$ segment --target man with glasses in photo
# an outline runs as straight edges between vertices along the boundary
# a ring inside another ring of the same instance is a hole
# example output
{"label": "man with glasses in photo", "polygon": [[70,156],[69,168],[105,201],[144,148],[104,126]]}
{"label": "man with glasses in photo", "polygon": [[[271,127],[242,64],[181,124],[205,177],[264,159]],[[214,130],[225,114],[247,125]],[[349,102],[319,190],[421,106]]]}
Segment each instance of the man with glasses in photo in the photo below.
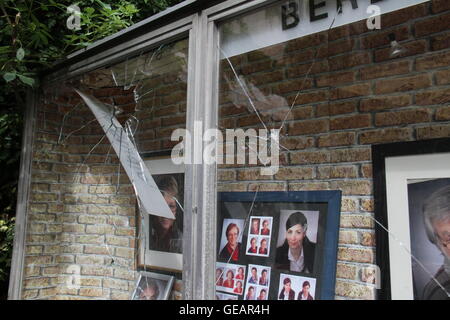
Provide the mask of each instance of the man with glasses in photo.
{"label": "man with glasses in photo", "polygon": [[428,238],[440,251],[444,257],[444,262],[432,279],[427,284],[424,289],[423,296],[423,300],[441,300],[450,299],[450,186],[446,186],[432,193],[426,200],[423,207],[424,224]]}

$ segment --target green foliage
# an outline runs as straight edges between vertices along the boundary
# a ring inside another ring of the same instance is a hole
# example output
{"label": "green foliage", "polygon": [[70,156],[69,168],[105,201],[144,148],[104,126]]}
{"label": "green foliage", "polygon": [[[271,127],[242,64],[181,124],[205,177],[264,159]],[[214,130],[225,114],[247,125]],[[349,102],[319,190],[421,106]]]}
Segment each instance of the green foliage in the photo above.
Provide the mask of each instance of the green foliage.
{"label": "green foliage", "polygon": [[114,33],[131,25],[133,17],[139,10],[132,4],[128,1],[122,0],[115,4],[106,4],[99,0],[83,1],[86,2],[90,2],[89,6],[82,8],[80,5],[81,14],[80,18],[81,18],[80,32],[75,32],[66,36],[65,42],[68,47],[76,48],[80,46],[86,46],[98,39],[100,39]]}
{"label": "green foliage", "polygon": [[14,218],[10,219],[0,219],[0,282],[5,282],[8,280],[11,263],[12,251],[14,236]]}
{"label": "green foliage", "polygon": [[[38,72],[70,53],[129,26],[136,22],[182,1],[178,0],[110,0],[106,1],[96,0],[65,0],[61,1],[49,0],[0,0],[0,7],[3,17],[0,21],[0,74],[5,82],[15,90],[22,87],[36,85]],[[68,28],[67,21],[77,15],[67,9],[73,5],[79,6],[80,12],[80,28],[72,30]]]}
{"label": "green foliage", "polygon": [[0,268],[0,299],[6,299],[6,294],[12,253],[14,232],[14,217],[16,204],[17,190],[21,144],[22,116],[13,110],[6,110],[0,114],[0,141],[3,141],[0,145],[0,166],[2,169],[2,174],[0,177]]}
{"label": "green foliage", "polygon": [[21,143],[22,117],[20,113],[15,112],[12,110],[7,110],[0,114],[0,141],[3,141],[0,145],[0,166],[2,169],[2,174],[0,177],[0,214],[11,216],[14,216],[17,187],[18,174],[20,157]]}

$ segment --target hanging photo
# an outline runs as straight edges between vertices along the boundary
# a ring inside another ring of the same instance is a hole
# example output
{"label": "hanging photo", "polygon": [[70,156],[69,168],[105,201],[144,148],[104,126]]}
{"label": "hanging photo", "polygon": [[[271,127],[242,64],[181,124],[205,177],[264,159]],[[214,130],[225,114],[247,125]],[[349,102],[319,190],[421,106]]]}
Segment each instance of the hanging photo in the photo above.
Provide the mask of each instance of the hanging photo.
{"label": "hanging photo", "polygon": [[242,265],[229,264],[217,262],[216,267],[216,290],[222,291],[239,295],[242,295],[244,291],[244,287],[246,271],[246,267]]}
{"label": "hanging photo", "polygon": [[377,258],[381,272],[372,279],[379,288],[379,299],[410,300],[447,300],[450,296],[450,138],[420,141],[395,143],[373,146],[372,152],[373,156],[374,187],[376,226],[377,244],[386,244],[377,246]]}
{"label": "hanging photo", "polygon": [[[247,266],[247,276],[245,280],[245,289],[238,299],[249,300],[279,300],[279,284],[280,274],[291,274],[296,277],[313,279],[305,290],[312,289],[314,299],[334,299],[341,193],[340,191],[300,191],[298,192],[225,192],[219,194],[218,213],[218,254],[217,261],[227,261]],[[235,242],[236,251],[228,250],[227,255],[224,254],[224,249],[229,242]],[[303,283],[295,282],[298,294]],[[225,277],[229,269],[223,269]]]}
{"label": "hanging photo", "polygon": [[222,228],[221,237],[221,241],[219,245],[219,250],[218,261],[231,262],[237,262],[244,253],[242,252],[243,248],[242,243],[242,233],[244,229],[244,219],[224,219]]}
{"label": "hanging photo", "polygon": [[138,244],[139,248],[138,263],[140,267],[149,267],[163,270],[178,271],[182,271],[183,228],[184,178],[184,166],[180,165],[175,165],[170,158],[159,158],[146,159],[144,162],[148,167],[157,186],[173,215],[176,219],[171,219],[147,214],[139,208],[138,225]]}
{"label": "hanging photo", "polygon": [[246,293],[245,300],[268,300],[268,293],[270,285],[271,268],[266,266],[261,265],[257,265],[249,264],[248,267],[248,275],[246,283]]}
{"label": "hanging photo", "polygon": [[250,222],[248,232],[247,244],[246,249],[246,254],[255,256],[268,257],[270,252],[270,248],[271,238],[270,239],[273,217],[266,217],[250,216]]}
{"label": "hanging photo", "polygon": [[140,272],[136,287],[132,295],[132,300],[167,300],[173,285],[174,277],[172,276],[149,272]]}
{"label": "hanging photo", "polygon": [[281,210],[280,215],[276,254],[275,261],[275,265],[277,269],[307,273],[313,273],[314,269],[315,251],[317,241],[317,237],[319,217],[319,211],[297,210]]}
{"label": "hanging photo", "polygon": [[[449,297],[445,294],[444,288],[450,295],[450,178],[441,178],[437,179],[408,179],[408,196],[410,227],[410,234],[416,235],[411,240],[411,252],[418,261],[411,258],[414,287],[414,298],[422,300],[441,300]],[[434,280],[430,275],[434,276]]]}
{"label": "hanging photo", "polygon": [[278,300],[314,300],[316,288],[316,279],[312,278],[297,276],[290,274],[280,274],[280,277],[278,291]]}

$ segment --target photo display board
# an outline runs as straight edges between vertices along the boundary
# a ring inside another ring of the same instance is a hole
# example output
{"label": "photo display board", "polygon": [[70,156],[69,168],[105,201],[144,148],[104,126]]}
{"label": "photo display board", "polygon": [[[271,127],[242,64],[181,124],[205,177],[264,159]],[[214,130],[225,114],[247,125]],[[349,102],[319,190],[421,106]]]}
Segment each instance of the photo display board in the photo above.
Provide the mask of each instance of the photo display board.
{"label": "photo display board", "polygon": [[239,300],[301,300],[334,299],[334,290],[340,199],[340,191],[310,191],[306,192],[261,192],[256,195],[250,192],[240,193],[220,193],[218,208],[216,283],[217,299],[225,298],[230,300],[230,295]]}

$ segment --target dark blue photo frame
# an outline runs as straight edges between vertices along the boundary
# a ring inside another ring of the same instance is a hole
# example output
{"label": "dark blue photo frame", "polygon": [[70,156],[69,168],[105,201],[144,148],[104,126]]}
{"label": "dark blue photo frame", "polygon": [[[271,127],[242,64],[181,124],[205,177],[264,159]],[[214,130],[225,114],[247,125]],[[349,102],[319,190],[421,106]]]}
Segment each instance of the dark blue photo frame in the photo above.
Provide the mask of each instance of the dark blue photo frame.
{"label": "dark blue photo frame", "polygon": [[[234,202],[253,203],[262,205],[265,203],[284,203],[310,205],[321,205],[326,207],[325,212],[325,217],[321,211],[322,225],[320,252],[316,252],[320,258],[320,270],[315,272],[319,290],[315,294],[316,299],[325,300],[334,300],[335,296],[336,269],[339,231],[341,200],[342,191],[336,190],[328,190],[324,191],[301,191],[279,192],[219,192],[218,197],[218,206],[220,209],[221,203],[230,202]],[[271,282],[271,286],[277,286],[277,279]],[[220,231],[221,226],[218,226],[218,235]],[[220,224],[220,217],[218,223]]]}

